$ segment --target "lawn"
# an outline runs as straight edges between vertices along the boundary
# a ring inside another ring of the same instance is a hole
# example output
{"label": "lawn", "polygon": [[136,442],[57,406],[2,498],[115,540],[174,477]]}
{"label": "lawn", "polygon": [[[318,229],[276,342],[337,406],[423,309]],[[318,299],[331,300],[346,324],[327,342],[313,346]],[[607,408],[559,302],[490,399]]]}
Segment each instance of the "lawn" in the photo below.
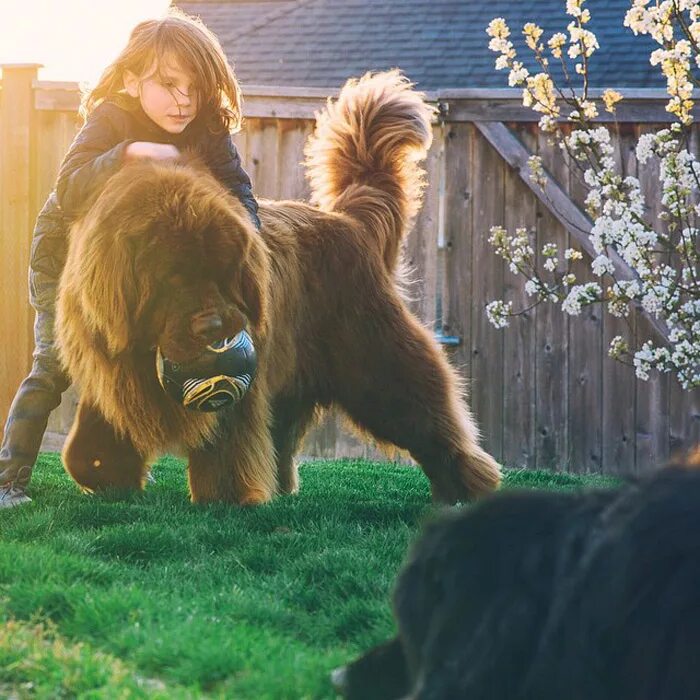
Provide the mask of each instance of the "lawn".
{"label": "lawn", "polygon": [[[43,454],[32,482],[33,505],[0,512],[0,697],[35,698],[200,698],[272,699],[333,698],[328,671],[393,633],[389,594],[396,573],[422,521],[432,514],[427,481],[419,470],[394,465],[347,460],[308,463],[301,468],[302,488],[299,496],[279,498],[270,505],[248,509],[192,506],[187,499],[185,471],[181,462],[164,458],[154,469],[156,480],[144,493],[123,499],[82,495],[64,473],[57,455]],[[562,489],[612,484],[610,479],[538,472],[509,471],[505,486]]]}

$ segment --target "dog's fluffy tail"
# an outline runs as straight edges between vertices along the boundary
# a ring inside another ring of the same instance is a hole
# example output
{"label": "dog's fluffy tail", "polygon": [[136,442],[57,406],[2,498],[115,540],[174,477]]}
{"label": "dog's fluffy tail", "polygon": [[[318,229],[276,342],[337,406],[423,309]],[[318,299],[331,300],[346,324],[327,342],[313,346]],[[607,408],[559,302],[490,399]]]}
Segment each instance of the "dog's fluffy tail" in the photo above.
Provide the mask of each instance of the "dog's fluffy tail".
{"label": "dog's fluffy tail", "polygon": [[315,133],[310,139],[305,150],[307,171],[312,190],[312,201],[325,211],[344,212],[361,222],[372,234],[389,269],[393,269],[397,260],[401,239],[419,209],[424,180],[424,171],[417,163],[424,158],[432,140],[431,118],[436,110],[425,103],[424,98],[399,71],[393,70],[349,80],[342,89],[336,102],[329,102],[325,110],[318,116]]}

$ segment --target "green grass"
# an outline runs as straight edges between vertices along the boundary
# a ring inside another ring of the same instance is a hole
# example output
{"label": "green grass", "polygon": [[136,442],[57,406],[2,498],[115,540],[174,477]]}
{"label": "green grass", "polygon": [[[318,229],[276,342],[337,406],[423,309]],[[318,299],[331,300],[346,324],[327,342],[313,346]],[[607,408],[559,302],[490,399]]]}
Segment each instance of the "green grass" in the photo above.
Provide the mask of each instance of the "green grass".
{"label": "green grass", "polygon": [[[143,493],[127,497],[82,495],[62,470],[58,456],[45,453],[37,467],[30,492],[35,503],[0,513],[0,697],[37,698],[140,698],[221,697],[242,699],[333,698],[328,671],[394,632],[388,598],[395,575],[422,521],[431,514],[428,483],[420,471],[395,465],[346,460],[310,463],[301,468],[302,488],[299,496],[279,498],[264,507],[240,509],[219,505],[203,507],[188,503],[184,465],[173,459],[163,459],[154,470],[156,482]],[[613,484],[612,479],[513,470],[506,475],[506,486],[564,489]]]}

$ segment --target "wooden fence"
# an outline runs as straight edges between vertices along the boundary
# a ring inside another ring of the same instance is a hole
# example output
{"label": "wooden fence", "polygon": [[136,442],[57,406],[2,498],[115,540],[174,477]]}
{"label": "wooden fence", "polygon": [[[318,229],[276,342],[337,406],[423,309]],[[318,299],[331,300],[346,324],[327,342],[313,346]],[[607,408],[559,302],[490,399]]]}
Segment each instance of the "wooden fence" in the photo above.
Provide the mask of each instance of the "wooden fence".
{"label": "wooden fence", "polygon": [[[582,249],[582,239],[570,222],[585,193],[560,153],[537,128],[535,116],[520,105],[519,91],[507,90],[464,90],[427,96],[439,104],[441,116],[434,126],[434,143],[426,163],[430,181],[422,211],[406,245],[406,257],[414,267],[413,310],[442,337],[451,359],[467,380],[472,408],[480,426],[486,448],[507,466],[615,473],[643,472],[700,437],[700,392],[684,392],[670,376],[655,376],[648,382],[637,381],[632,370],[607,358],[607,341],[624,330],[619,320],[602,316],[597,307],[571,319],[552,306],[539,307],[500,332],[488,324],[483,308],[489,300],[506,296],[526,305],[521,281],[506,270],[487,242],[490,225],[527,226],[539,248],[548,240]],[[36,66],[5,66],[0,93],[0,309],[2,346],[0,350],[0,417],[4,421],[15,389],[29,368],[32,345],[32,316],[27,301],[26,280],[30,239],[35,216],[54,183],[59,163],[78,127],[78,93],[77,84],[36,81]],[[316,89],[246,89],[246,127],[236,140],[259,198],[307,198],[308,190],[301,165],[304,142],[313,128],[313,116],[329,93]],[[637,166],[633,145],[639,135],[667,121],[662,93],[637,89],[619,110],[618,154],[630,174],[639,176],[648,195],[658,191],[654,173]],[[311,456],[373,456],[377,453],[329,418],[309,435],[303,452]],[[523,163],[529,153],[538,153],[558,184],[555,206],[530,188]],[[55,448],[69,428],[75,406],[75,394],[68,392],[61,407],[52,415],[45,446]],[[650,321],[640,315],[633,320],[638,337],[650,335]],[[586,257],[576,270],[580,279],[589,279]]]}

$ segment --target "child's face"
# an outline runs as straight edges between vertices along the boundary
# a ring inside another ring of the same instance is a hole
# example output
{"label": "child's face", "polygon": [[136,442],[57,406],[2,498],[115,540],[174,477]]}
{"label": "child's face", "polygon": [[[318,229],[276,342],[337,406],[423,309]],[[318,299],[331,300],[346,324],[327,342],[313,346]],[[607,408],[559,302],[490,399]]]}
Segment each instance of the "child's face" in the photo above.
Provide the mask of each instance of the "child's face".
{"label": "child's face", "polygon": [[198,109],[197,93],[190,77],[175,58],[171,58],[160,65],[154,65],[142,76],[137,76],[130,71],[125,72],[124,83],[129,94],[140,99],[141,107],[150,119],[167,132],[177,134],[181,133],[196,116]]}

